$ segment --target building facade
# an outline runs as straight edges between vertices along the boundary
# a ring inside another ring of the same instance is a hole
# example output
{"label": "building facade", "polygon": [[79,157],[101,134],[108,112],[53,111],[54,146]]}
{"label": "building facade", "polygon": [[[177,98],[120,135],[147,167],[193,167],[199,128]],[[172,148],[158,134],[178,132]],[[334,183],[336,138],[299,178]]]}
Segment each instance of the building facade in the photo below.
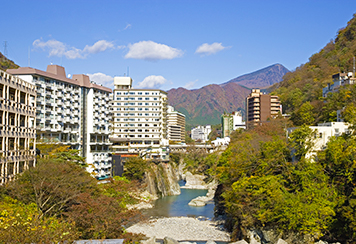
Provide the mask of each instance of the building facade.
{"label": "building facade", "polygon": [[174,110],[173,106],[168,106],[167,109],[167,113],[168,137],[169,141],[181,143],[185,143],[185,115],[179,112]]}
{"label": "building facade", "polygon": [[26,67],[8,70],[12,74],[17,76],[36,86],[37,90],[36,109],[36,117],[37,141],[41,143],[56,143],[66,145],[73,149],[80,150],[80,155],[86,158],[86,163],[89,165],[88,170],[93,173],[96,178],[105,178],[110,176],[111,164],[111,159],[109,149],[110,142],[108,141],[110,121],[109,114],[109,96],[111,89],[90,82],[89,77],[85,75],[73,75],[73,79],[67,78],[64,67],[56,65],[48,65],[46,71],[42,71],[37,69]]}
{"label": "building facade", "polygon": [[241,128],[242,129],[246,129],[246,126],[241,113],[242,112],[236,111],[230,114],[225,113],[221,116],[222,124],[222,137],[229,137],[232,131],[234,131]]}
{"label": "building facade", "polygon": [[211,126],[209,125],[205,125],[207,126],[198,126],[192,129],[191,132],[191,138],[196,141],[199,140],[201,140],[203,142],[208,141],[208,137],[211,131]]}
{"label": "building facade", "polygon": [[169,161],[167,130],[167,93],[161,90],[155,89],[136,89],[132,88],[132,79],[129,77],[114,77],[114,88],[112,105],[113,123],[113,131],[110,139],[112,143],[112,152],[116,155],[128,155],[132,154],[139,155],[147,159],[160,160]]}
{"label": "building facade", "polygon": [[327,96],[329,93],[338,92],[339,88],[346,85],[355,84],[355,78],[353,72],[350,72],[346,73],[338,73],[333,75],[332,78],[333,82],[332,84],[328,84],[326,88],[325,86],[323,89],[323,97],[327,97]]}
{"label": "building facade", "polygon": [[274,96],[262,93],[259,89],[252,89],[251,93],[246,99],[246,122],[247,126],[252,125],[258,125],[259,123],[267,121],[268,119],[276,116],[280,113],[282,113],[281,104],[278,96]]}
{"label": "building facade", "polygon": [[[344,122],[328,122],[324,123],[317,124],[319,125],[317,126],[309,126],[309,128],[313,130],[314,140],[314,145],[312,149],[305,155],[306,158],[313,159],[315,155],[316,155],[318,151],[324,150],[331,137],[335,136],[336,137],[341,136],[343,133],[348,134],[349,132],[349,124]],[[294,131],[297,127],[292,127],[294,128],[288,128],[288,133],[290,133]]]}
{"label": "building facade", "polygon": [[30,167],[35,166],[36,150],[35,151],[36,135],[36,131],[35,127],[36,119],[36,88],[34,85],[27,82],[4,71],[0,71],[0,156],[0,163],[1,169],[0,184],[3,184],[13,179],[15,175],[22,172]]}

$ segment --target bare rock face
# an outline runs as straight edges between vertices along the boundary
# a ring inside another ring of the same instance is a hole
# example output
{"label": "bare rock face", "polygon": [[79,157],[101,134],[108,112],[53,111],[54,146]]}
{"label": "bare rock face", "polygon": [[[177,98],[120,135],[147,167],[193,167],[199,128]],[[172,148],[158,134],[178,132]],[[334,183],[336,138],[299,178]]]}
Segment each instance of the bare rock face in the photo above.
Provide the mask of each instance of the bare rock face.
{"label": "bare rock face", "polygon": [[193,175],[192,173],[188,172],[186,172],[183,176],[186,182],[185,186],[180,187],[182,188],[193,189],[208,189],[208,185],[204,182],[204,179],[207,178],[203,175]]}
{"label": "bare rock face", "polygon": [[157,197],[162,197],[172,195],[180,195],[180,187],[178,183],[179,176],[173,166],[169,163],[161,163],[157,165],[152,165],[150,170],[145,174],[145,180],[147,185],[147,189],[149,193]]}

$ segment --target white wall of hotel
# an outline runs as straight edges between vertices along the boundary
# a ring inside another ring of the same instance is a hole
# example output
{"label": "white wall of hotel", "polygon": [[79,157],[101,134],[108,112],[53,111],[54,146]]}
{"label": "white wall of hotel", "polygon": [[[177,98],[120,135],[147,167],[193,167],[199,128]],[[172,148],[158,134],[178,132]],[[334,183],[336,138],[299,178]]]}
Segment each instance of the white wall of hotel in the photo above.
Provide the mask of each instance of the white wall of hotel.
{"label": "white wall of hotel", "polygon": [[[324,150],[331,137],[335,136],[339,136],[344,133],[349,133],[349,124],[344,122],[328,122],[324,123],[317,124],[319,125],[317,126],[310,126],[310,127],[314,132],[315,130],[314,137],[314,147],[306,154],[306,158],[311,159],[313,159],[316,155],[318,151]],[[299,127],[295,127],[291,128],[288,128],[288,133],[290,133],[294,131],[294,130]]]}

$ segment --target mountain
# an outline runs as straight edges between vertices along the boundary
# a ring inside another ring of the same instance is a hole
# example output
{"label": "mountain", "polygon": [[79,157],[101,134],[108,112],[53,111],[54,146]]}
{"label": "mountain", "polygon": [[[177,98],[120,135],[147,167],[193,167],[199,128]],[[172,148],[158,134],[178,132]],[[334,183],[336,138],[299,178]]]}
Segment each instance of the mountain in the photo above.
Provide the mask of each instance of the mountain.
{"label": "mountain", "polygon": [[8,69],[15,69],[19,68],[19,66],[13,62],[14,61],[7,59],[0,51],[0,69],[6,71]]}
{"label": "mountain", "polygon": [[186,115],[186,123],[188,128],[192,126],[210,124],[212,125],[221,123],[221,115],[225,112],[230,112],[241,110],[244,115],[244,103],[245,99],[250,92],[250,88],[264,88],[281,81],[283,76],[290,71],[280,64],[275,64],[254,72],[240,76],[220,85],[213,84],[194,90],[189,90],[182,88],[168,90],[168,96],[169,104],[175,107],[176,110],[181,112]]}
{"label": "mountain", "polygon": [[233,82],[246,87],[251,88],[265,88],[270,86],[281,81],[284,75],[290,71],[282,65],[280,64],[275,64],[273,65],[272,65],[254,72],[240,76],[229,81],[225,83],[225,84]]}
{"label": "mountain", "polygon": [[186,121],[187,127],[198,125],[219,124],[221,120],[220,117],[224,111],[229,112],[236,111],[240,108],[244,108],[244,101],[246,97],[250,92],[250,90],[235,83],[230,83],[223,85],[217,85],[213,84],[194,90],[188,90],[184,88],[172,89],[168,91],[168,101],[170,105],[174,106],[175,110],[179,111],[186,115]]}

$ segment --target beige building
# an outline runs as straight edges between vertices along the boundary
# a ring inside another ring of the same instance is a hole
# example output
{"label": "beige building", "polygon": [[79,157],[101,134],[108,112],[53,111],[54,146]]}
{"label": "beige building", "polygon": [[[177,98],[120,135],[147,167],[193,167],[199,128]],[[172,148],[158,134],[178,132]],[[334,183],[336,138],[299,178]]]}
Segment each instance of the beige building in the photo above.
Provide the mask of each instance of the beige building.
{"label": "beige building", "polygon": [[4,71],[0,71],[0,156],[1,173],[0,180],[0,184],[3,184],[9,181],[17,174],[22,172],[30,167],[35,166],[35,147],[36,131],[35,127],[36,119],[35,120],[36,112],[36,88],[34,85],[27,82]]}
{"label": "beige building", "polygon": [[174,110],[174,107],[168,105],[167,114],[168,136],[168,139],[173,142],[184,143],[185,141],[185,115],[179,112]]}
{"label": "beige building", "polygon": [[268,118],[274,117],[278,115],[278,113],[282,113],[281,106],[278,96],[274,96],[260,92],[260,89],[252,89],[251,93],[246,99],[246,122],[247,126],[252,125],[257,125],[262,122],[268,121]]}

